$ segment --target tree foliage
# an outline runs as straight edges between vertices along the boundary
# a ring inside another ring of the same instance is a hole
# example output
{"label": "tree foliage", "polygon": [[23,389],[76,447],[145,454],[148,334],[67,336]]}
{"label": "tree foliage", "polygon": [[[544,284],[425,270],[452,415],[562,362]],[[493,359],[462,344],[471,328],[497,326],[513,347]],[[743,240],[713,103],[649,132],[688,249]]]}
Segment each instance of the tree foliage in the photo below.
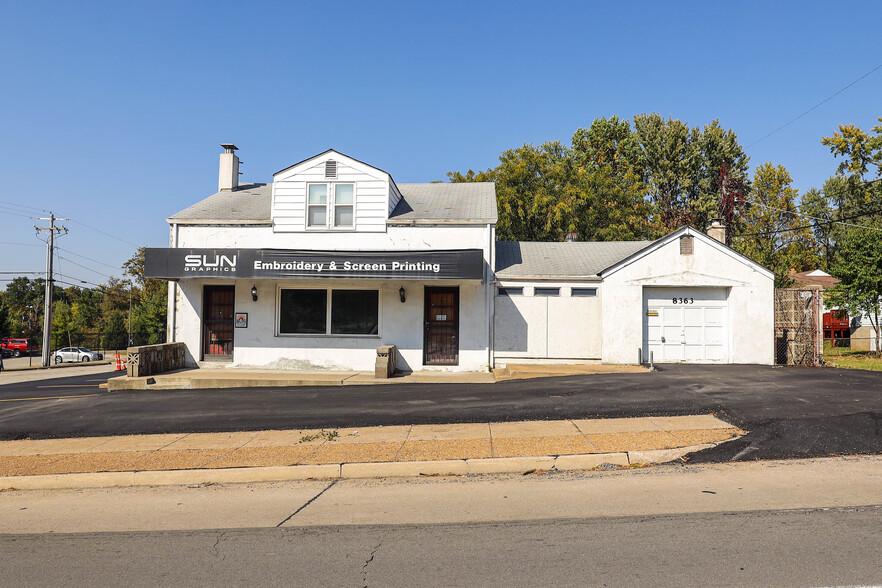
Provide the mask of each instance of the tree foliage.
{"label": "tree foliage", "polygon": [[837,259],[832,268],[833,274],[841,281],[832,291],[828,291],[829,303],[847,309],[852,316],[868,316],[875,335],[877,354],[882,348],[880,341],[880,303],[882,303],[882,230],[856,229],[847,232],[842,238],[840,244],[842,254]]}
{"label": "tree foliage", "polygon": [[754,171],[751,205],[742,215],[742,223],[752,231],[736,241],[734,248],[758,263],[772,270],[775,274],[776,287],[786,287],[790,282],[789,273],[791,269],[798,271],[813,270],[817,262],[816,245],[811,229],[798,214],[797,200],[799,195],[797,190],[791,186],[791,176],[783,166],[764,163]]}

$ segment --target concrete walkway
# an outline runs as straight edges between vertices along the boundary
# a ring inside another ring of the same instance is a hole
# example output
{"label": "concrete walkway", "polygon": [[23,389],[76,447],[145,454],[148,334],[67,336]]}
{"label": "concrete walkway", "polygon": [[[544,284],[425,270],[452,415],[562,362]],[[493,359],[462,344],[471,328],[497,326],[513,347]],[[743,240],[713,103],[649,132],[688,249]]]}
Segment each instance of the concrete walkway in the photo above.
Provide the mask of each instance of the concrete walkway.
{"label": "concrete walkway", "polygon": [[489,384],[502,380],[563,376],[620,373],[650,373],[645,367],[634,365],[609,365],[597,364],[575,365],[518,365],[508,366],[490,373],[434,371],[428,370],[396,375],[388,379],[377,379],[371,372],[342,371],[268,370],[224,367],[220,368],[204,368],[180,370],[146,377],[134,377],[122,376],[110,379],[107,385],[108,390],[134,390],[207,389],[273,387],[363,385],[430,383],[455,384]]}
{"label": "concrete walkway", "polygon": [[26,489],[269,481],[302,479],[512,473],[540,470],[592,469],[601,466],[627,466],[666,462],[731,439],[744,433],[711,415],[668,417],[369,427],[357,429],[175,434],[12,441],[0,442],[0,488]]}

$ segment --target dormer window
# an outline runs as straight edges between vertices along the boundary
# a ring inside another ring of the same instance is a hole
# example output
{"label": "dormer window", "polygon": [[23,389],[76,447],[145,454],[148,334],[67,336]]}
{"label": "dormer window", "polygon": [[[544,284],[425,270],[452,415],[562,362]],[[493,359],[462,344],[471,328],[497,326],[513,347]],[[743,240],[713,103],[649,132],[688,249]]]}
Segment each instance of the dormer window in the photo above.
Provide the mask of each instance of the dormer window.
{"label": "dormer window", "polygon": [[309,183],[308,187],[307,228],[318,228],[333,229],[337,228],[346,229],[354,227],[354,215],[355,185],[351,183]]}

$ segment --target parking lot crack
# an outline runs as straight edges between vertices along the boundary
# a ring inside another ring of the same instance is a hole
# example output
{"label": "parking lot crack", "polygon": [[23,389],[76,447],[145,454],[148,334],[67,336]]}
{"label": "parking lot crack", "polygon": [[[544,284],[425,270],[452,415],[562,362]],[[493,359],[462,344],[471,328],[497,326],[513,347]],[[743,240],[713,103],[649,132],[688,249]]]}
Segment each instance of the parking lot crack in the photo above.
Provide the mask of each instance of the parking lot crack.
{"label": "parking lot crack", "polygon": [[362,584],[363,588],[368,588],[369,585],[367,580],[368,568],[374,559],[378,551],[382,545],[385,538],[384,536],[381,536],[380,540],[374,548],[370,554],[369,558],[365,562],[362,569]]}

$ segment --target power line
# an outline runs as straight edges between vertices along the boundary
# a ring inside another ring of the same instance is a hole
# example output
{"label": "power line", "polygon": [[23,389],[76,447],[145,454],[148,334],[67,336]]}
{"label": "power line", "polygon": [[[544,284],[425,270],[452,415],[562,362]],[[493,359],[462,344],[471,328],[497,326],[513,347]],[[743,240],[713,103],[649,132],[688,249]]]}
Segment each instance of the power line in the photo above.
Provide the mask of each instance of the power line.
{"label": "power line", "polygon": [[882,64],[880,64],[850,83],[833,94],[786,123],[772,131],[758,140],[748,145],[744,149],[748,149],[788,126],[819,107],[870,75],[881,68],[882,68]]}
{"label": "power line", "polygon": [[[840,219],[830,220],[784,229],[776,229],[767,231],[737,235],[735,237],[765,236],[769,236],[780,233],[802,230],[808,228],[815,228],[824,225],[829,225],[838,223],[845,224],[843,221],[882,213],[882,209],[877,210],[854,215]],[[876,231],[882,231],[882,228],[871,227],[867,226],[860,226],[859,228]]]}
{"label": "power line", "polygon": [[77,253],[71,251],[63,248],[57,247],[57,249],[84,259],[100,264],[115,270],[120,269],[120,268],[111,265]]}
{"label": "power line", "polygon": [[0,241],[0,244],[11,245],[21,246],[38,247],[42,247],[41,245],[25,243],[12,242]]}
{"label": "power line", "polygon": [[31,215],[23,214],[19,211],[14,212],[0,208],[0,213],[5,214],[17,216],[25,218],[31,219],[35,218]]}
{"label": "power line", "polygon": [[44,209],[23,205],[16,202],[4,201],[0,201],[0,204],[5,204],[14,206],[25,209],[33,210],[39,212],[50,212],[46,209]]}
{"label": "power line", "polygon": [[92,272],[97,274],[103,277],[109,278],[113,277],[78,263],[68,259],[58,254],[58,258],[63,260],[74,265]]}
{"label": "power line", "polygon": [[71,220],[70,222],[80,225],[86,228],[120,241],[137,247],[141,247],[141,245],[132,242],[121,238],[101,230],[97,229],[79,221]]}

